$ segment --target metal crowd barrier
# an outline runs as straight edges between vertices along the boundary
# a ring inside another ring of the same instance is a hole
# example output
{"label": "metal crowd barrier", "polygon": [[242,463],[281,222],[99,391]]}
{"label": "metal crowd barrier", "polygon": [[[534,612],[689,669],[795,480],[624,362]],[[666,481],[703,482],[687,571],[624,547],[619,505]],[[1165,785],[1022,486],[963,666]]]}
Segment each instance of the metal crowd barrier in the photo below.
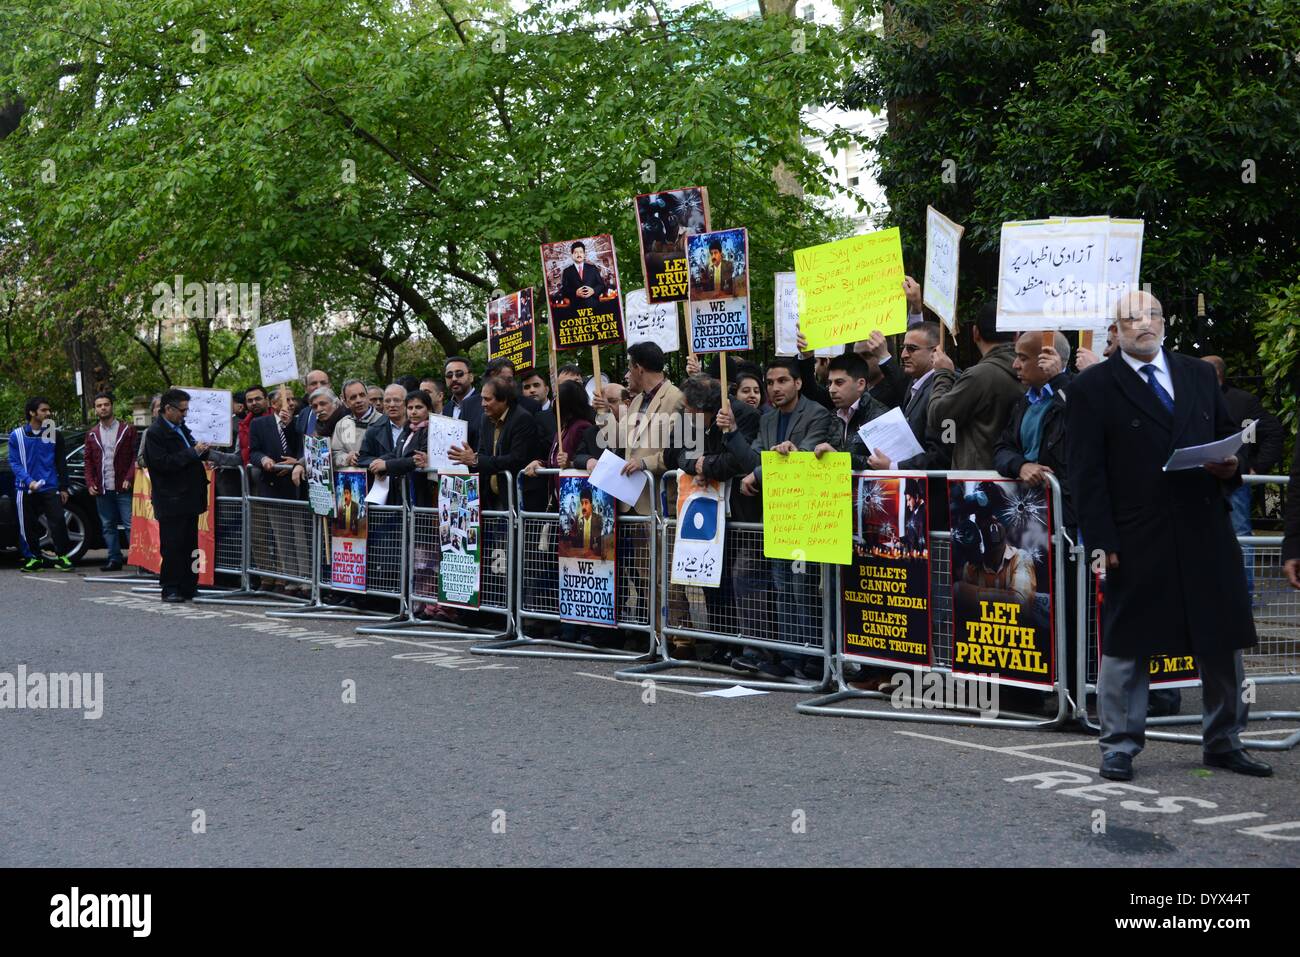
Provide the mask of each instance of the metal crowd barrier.
{"label": "metal crowd barrier", "polygon": [[[1055,715],[1036,715],[999,709],[999,717],[982,717],[976,708],[934,706],[914,695],[907,703],[918,707],[863,708],[838,706],[843,702],[854,700],[891,701],[891,693],[855,689],[847,682],[839,643],[844,632],[837,566],[832,575],[834,582],[835,647],[833,661],[836,692],[796,705],[800,714],[1042,730],[1061,727],[1071,715],[1072,705],[1068,693],[1068,673],[1065,666],[1067,645],[1065,601],[1052,601],[1056,671],[1054,685],[1045,700],[1049,705],[1055,697]],[[953,646],[952,580],[950,568],[951,532],[930,530],[929,536],[932,663],[929,669],[902,664],[888,666],[895,673],[911,672],[914,683],[926,670],[952,676]],[[1051,535],[1053,573],[1052,594],[1059,597],[1065,594],[1066,551],[1074,549],[1061,525],[1062,508],[1060,486],[1054,476],[1049,475],[1053,524]],[[946,479],[1006,481],[1005,477],[993,472],[957,471],[927,472],[927,479]],[[970,682],[986,680],[974,675],[959,674],[955,677]],[[949,508],[946,496],[942,508]]]}
{"label": "metal crowd barrier", "polygon": [[[797,691],[822,690],[830,683],[832,642],[829,629],[830,567],[808,562],[807,571],[791,571],[784,585],[776,583],[776,562],[763,556],[763,524],[726,521],[721,585],[717,588],[671,584],[673,546],[676,540],[676,495],[667,496],[668,482],[675,484],[680,471],[665,473],[655,500],[660,532],[660,589],[667,600],[663,608],[659,659],[615,673],[618,679],[638,682],[650,676],[667,682],[729,687],[737,685],[762,690]],[[754,677],[749,673],[707,661],[674,658],[673,637],[692,644],[698,640],[815,659],[821,662],[821,678],[817,681]],[[668,674],[680,668],[726,676]]]}
{"label": "metal crowd barrier", "polygon": [[[513,579],[514,599],[513,638],[471,647],[472,654],[593,660],[640,661],[654,654],[657,639],[653,611],[656,606],[655,515],[620,514],[617,518],[617,541],[616,621],[619,629],[646,634],[647,650],[637,653],[613,647],[606,650],[549,635],[528,635],[527,623],[560,623],[558,595],[558,517],[557,513],[525,511],[522,507],[522,491],[517,485],[523,478],[518,476],[513,491],[520,506],[515,514],[518,525],[515,537],[514,566],[520,571]],[[538,469],[537,476],[558,477],[560,469]],[[616,631],[593,626],[592,633],[618,635]],[[647,472],[647,481],[653,483],[653,477]]]}
{"label": "metal crowd barrier", "polygon": [[[1253,584],[1251,598],[1259,644],[1242,652],[1244,677],[1257,687],[1300,683],[1300,592],[1291,588],[1282,569],[1281,556],[1282,535],[1259,536],[1237,536]],[[1080,632],[1088,638],[1079,648],[1078,700],[1083,706],[1096,691],[1099,663],[1100,612],[1098,582],[1094,574],[1081,575]],[[1159,730],[1167,727],[1202,723],[1202,714],[1148,717],[1146,738],[1188,744],[1202,744],[1201,734]],[[1253,750],[1288,750],[1300,743],[1300,728],[1252,731],[1247,745]],[[1300,711],[1257,709],[1252,703],[1249,721],[1300,721]],[[1290,477],[1283,475],[1243,475],[1246,485],[1272,485],[1287,489]],[[1086,707],[1079,708],[1079,718],[1089,729],[1100,731],[1099,723]],[[1260,735],[1283,734],[1277,739],[1261,740]],[[1200,687],[1200,681],[1181,683],[1183,687]]]}
{"label": "metal crowd barrier", "polygon": [[[357,627],[357,633],[383,635],[399,632],[405,636],[427,637],[448,640],[500,639],[513,632],[514,598],[511,575],[515,568],[514,475],[506,471],[502,476],[507,492],[506,510],[480,510],[480,605],[478,609],[448,609],[460,617],[491,614],[504,616],[503,629],[487,630],[459,622],[421,617],[421,611],[438,603],[438,579],[441,547],[437,506],[410,508],[406,515],[406,544],[403,549],[403,582],[409,601],[404,601],[402,615],[384,624]],[[435,482],[437,470],[422,470]]]}
{"label": "metal crowd barrier", "polygon": [[[396,600],[398,604],[397,618],[406,613],[407,603],[405,586],[408,557],[408,540],[405,483],[399,481],[402,503],[397,505],[366,504],[366,578],[364,590],[336,589],[334,593],[340,601],[373,598]],[[360,609],[351,604],[332,604],[324,601],[324,593],[331,588],[330,517],[313,514],[313,531],[312,560],[316,573],[313,577],[309,602],[302,607],[266,613],[272,617],[372,621],[392,620],[394,615]]]}

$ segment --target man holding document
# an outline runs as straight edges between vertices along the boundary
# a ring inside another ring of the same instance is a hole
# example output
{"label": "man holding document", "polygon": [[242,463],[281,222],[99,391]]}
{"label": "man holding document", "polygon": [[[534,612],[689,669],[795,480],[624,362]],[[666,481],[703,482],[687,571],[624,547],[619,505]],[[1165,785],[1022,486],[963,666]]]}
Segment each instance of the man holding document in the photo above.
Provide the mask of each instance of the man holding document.
{"label": "man holding document", "polygon": [[1241,649],[1255,645],[1256,637],[1241,552],[1229,519],[1228,494],[1241,483],[1236,456],[1227,449],[1187,462],[1194,467],[1165,469],[1174,451],[1204,445],[1237,433],[1240,427],[1232,422],[1213,370],[1206,363],[1165,350],[1162,304],[1147,292],[1129,293],[1118,302],[1118,354],[1085,370],[1074,380],[1067,408],[1066,435],[1071,484],[1081,535],[1090,558],[1104,556],[1106,575],[1098,691],[1103,778],[1131,780],[1133,757],[1143,749],[1149,682],[1149,659],[1156,655],[1195,655],[1203,688],[1203,759],[1208,766],[1256,776],[1271,775],[1270,766],[1249,756],[1240,743],[1249,710],[1243,699]]}

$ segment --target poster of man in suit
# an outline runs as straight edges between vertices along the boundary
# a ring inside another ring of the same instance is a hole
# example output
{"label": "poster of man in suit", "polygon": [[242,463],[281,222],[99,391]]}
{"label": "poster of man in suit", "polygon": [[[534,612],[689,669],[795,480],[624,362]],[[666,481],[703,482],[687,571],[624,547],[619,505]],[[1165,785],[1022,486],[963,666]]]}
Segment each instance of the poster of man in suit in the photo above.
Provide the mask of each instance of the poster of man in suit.
{"label": "poster of man in suit", "polygon": [[665,303],[687,300],[689,292],[689,271],[687,267],[686,241],[689,236],[710,231],[707,189],[698,187],[644,194],[635,197],[634,204],[638,227],[647,303]]}
{"label": "poster of man in suit", "polygon": [[330,565],[331,587],[344,590],[364,591],[366,578],[367,519],[366,508],[366,471],[362,469],[338,469],[334,477],[335,507],[331,530]]}
{"label": "poster of man in suit", "polygon": [[840,595],[843,623],[841,651],[846,658],[875,664],[929,667],[931,663],[930,566],[928,543],[928,515],[925,474],[883,476],[878,473],[855,473],[853,480],[854,498],[853,551],[851,563],[840,567]]}
{"label": "poster of man in suit", "polygon": [[605,627],[616,627],[616,560],[617,548],[616,501],[611,495],[591,485],[585,472],[564,472],[559,479],[559,528],[558,532],[559,608],[561,620]]}
{"label": "poster of man in suit", "polygon": [[612,235],[603,235],[541,245],[542,270],[552,334],[558,351],[621,342],[624,337],[621,298],[616,255]]}
{"label": "poster of man in suit", "polygon": [[953,593],[953,673],[989,675],[1000,683],[1050,689],[1055,675],[1051,589],[1051,505],[1045,486],[1034,487],[1014,480],[949,481],[949,515],[951,523],[951,577]]}
{"label": "poster of man in suit", "polygon": [[695,352],[713,352],[746,350],[752,347],[748,286],[749,275],[747,230],[740,228],[691,235],[686,242],[690,274],[690,298],[692,347]]}

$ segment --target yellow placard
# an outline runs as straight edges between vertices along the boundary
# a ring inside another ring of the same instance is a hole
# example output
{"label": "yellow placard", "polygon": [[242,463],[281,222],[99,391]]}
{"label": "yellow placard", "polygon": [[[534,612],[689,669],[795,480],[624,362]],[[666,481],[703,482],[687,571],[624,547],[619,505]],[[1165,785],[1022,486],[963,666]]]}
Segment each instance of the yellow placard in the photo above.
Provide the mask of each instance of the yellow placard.
{"label": "yellow placard", "polygon": [[809,349],[850,343],[865,339],[876,329],[886,335],[905,332],[907,327],[907,305],[903,288],[904,272],[899,228],[888,229],[795,251],[794,256],[799,307],[799,324]]}
{"label": "yellow placard", "polygon": [[852,508],[851,456],[847,453],[824,453],[819,460],[813,452],[793,452],[786,455],[767,451],[761,453],[764,542],[764,556],[770,558],[839,564],[851,564]]}

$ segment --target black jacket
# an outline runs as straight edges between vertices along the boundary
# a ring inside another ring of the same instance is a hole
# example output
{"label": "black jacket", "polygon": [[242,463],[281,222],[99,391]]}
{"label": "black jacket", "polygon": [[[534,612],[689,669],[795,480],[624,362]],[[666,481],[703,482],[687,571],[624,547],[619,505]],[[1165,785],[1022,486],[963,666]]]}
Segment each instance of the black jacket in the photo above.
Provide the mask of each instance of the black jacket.
{"label": "black jacket", "polygon": [[160,519],[183,518],[201,515],[207,510],[208,486],[207,472],[201,456],[193,449],[194,439],[183,424],[184,439],[164,420],[160,419],[146,430],[144,446],[145,465],[148,469],[152,488],[151,498],[156,518]]}
{"label": "black jacket", "polygon": [[[250,465],[257,470],[257,483],[260,494],[270,497],[294,500],[302,497],[303,487],[293,485],[289,470],[277,471],[261,470],[261,461],[266,456],[277,462],[285,455],[280,442],[276,415],[259,416],[251,422],[249,431]],[[284,429],[290,457],[301,461],[303,456],[303,438],[293,421]]]}
{"label": "black jacket", "polygon": [[[703,457],[703,478],[715,480],[732,480],[729,498],[729,508],[731,520],[745,522],[762,522],[762,505],[760,496],[744,496],[740,490],[740,482],[750,471],[746,463],[728,443],[726,434],[715,423],[710,423],[703,437],[702,456],[693,455],[691,450],[674,446],[665,449],[664,458],[666,470],[679,469],[693,474],[699,458]],[[737,432],[745,445],[750,445],[758,435],[760,416],[757,410],[745,403],[733,400],[731,406]]]}
{"label": "black jacket", "polygon": [[489,477],[506,472],[516,475],[534,459],[541,458],[545,451],[540,447],[537,424],[532,414],[517,404],[506,414],[497,442],[493,443],[493,424],[483,419],[477,447],[478,463],[472,470],[482,476],[481,486],[482,508],[489,510],[505,509],[507,503],[503,487],[499,496],[493,494]]}
{"label": "black jacket", "polygon": [[1104,653],[1126,658],[1165,654],[1220,653],[1255,645],[1256,637],[1242,554],[1230,521],[1228,493],[1241,485],[1239,477],[1223,483],[1202,468],[1165,472],[1163,466],[1175,449],[1212,442],[1240,430],[1230,416],[1212,367],[1200,360],[1165,351],[1175,400],[1171,416],[1148,384],[1119,353],[1076,376],[1070,388],[1066,432],[1071,489],[1083,544],[1091,561],[1098,552],[1118,554],[1119,568],[1107,570],[1102,628]]}
{"label": "black jacket", "polygon": [[948,470],[951,464],[951,447],[941,442],[941,433],[928,425],[928,406],[935,379],[935,375],[930,375],[921,388],[913,393],[910,380],[902,406],[905,418],[923,451],[917,455],[896,463],[897,468],[915,470]]}
{"label": "black jacket", "polygon": [[1253,470],[1259,474],[1269,474],[1281,462],[1284,440],[1284,430],[1280,420],[1265,410],[1260,400],[1253,394],[1232,386],[1224,386],[1223,392],[1231,419],[1242,429],[1247,421],[1255,421],[1254,442],[1247,442],[1238,453],[1243,475]]}
{"label": "black jacket", "polygon": [[372,424],[366,429],[358,455],[357,466],[365,468],[369,466],[375,459],[382,458],[394,449],[391,421],[384,415],[376,422]]}
{"label": "black jacket", "polygon": [[412,431],[409,421],[400,434],[394,447],[381,457],[386,463],[386,474],[390,476],[388,496],[385,504],[396,505],[403,501],[401,490],[404,484],[411,494],[410,502],[417,507],[431,507],[433,503],[433,482],[427,474],[414,474],[417,467],[414,457],[417,452],[427,452],[428,427]]}
{"label": "black jacket", "polygon": [[1281,553],[1281,561],[1300,558],[1300,440],[1295,446],[1295,453],[1291,467],[1290,478],[1286,499],[1284,525],[1284,537]]}
{"label": "black jacket", "polygon": [[443,408],[443,414],[450,418],[458,418],[467,422],[467,443],[470,448],[477,449],[483,416],[481,392],[476,387],[474,393],[466,400],[459,416],[452,416],[454,402],[449,394]]}
{"label": "black jacket", "polygon": [[[1061,486],[1065,528],[1074,530],[1077,522],[1071,497],[1068,476],[1068,453],[1065,441],[1067,393],[1072,377],[1068,372],[1062,372],[1049,383],[1053,391],[1041,424],[1042,430],[1037,462],[1051,470]],[[1020,398],[1012,408],[1011,417],[994,447],[995,469],[1008,478],[1018,478],[1020,470],[1027,461],[1021,435],[1021,425],[1030,405],[1027,394]]]}

